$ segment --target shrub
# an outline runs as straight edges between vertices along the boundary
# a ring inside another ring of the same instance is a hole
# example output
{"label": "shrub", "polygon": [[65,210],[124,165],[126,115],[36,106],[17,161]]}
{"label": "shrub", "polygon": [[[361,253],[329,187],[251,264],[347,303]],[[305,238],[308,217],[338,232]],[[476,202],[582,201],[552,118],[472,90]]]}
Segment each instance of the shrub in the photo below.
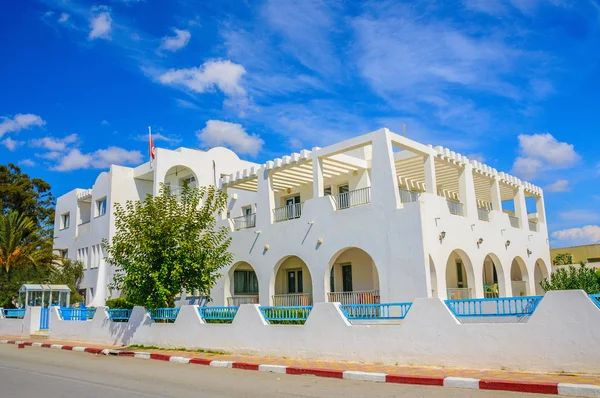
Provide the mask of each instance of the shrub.
{"label": "shrub", "polygon": [[117,309],[133,309],[134,305],[134,304],[129,301],[127,297],[121,297],[117,298],[114,298],[106,300],[106,307]]}
{"label": "shrub", "polygon": [[600,282],[595,269],[587,267],[583,262],[578,266],[580,267],[571,266],[553,271],[550,280],[547,278],[541,281],[540,285],[545,291],[554,290],[583,290],[589,294],[596,294],[600,293]]}

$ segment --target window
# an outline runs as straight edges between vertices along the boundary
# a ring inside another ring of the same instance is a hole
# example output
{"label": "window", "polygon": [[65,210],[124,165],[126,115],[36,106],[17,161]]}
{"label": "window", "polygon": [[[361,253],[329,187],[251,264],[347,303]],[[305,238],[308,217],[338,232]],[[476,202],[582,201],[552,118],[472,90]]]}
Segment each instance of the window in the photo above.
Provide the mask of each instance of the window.
{"label": "window", "polygon": [[349,191],[349,186],[347,183],[342,185],[338,186],[338,195],[339,193],[338,200],[338,206],[340,209],[347,208],[350,206],[349,195],[347,194]]}
{"label": "window", "polygon": [[352,277],[352,265],[350,264],[341,264],[342,272],[343,292],[352,292],[353,290]]}
{"label": "window", "polygon": [[98,244],[92,246],[92,253],[90,265],[91,268],[98,268],[103,257],[103,253],[102,248],[100,244]]}
{"label": "window", "polygon": [[595,263],[600,262],[600,257],[595,257],[597,258],[587,258],[587,262],[590,263]]}
{"label": "window", "polygon": [[194,184],[196,180],[194,176],[192,176],[190,177],[181,179],[180,185],[183,186],[194,187]]}
{"label": "window", "polygon": [[246,206],[242,208],[243,214],[243,215],[248,216],[252,214],[252,206]]}
{"label": "window", "polygon": [[234,273],[234,294],[258,294],[258,281],[254,270],[235,270]]}
{"label": "window", "polygon": [[335,266],[332,266],[330,273],[330,292],[335,292],[335,283],[334,270]]}
{"label": "window", "polygon": [[96,201],[96,217],[102,216],[106,214],[106,198],[102,198],[102,199]]}
{"label": "window", "polygon": [[78,292],[82,299],[82,303],[83,302],[87,304],[87,289],[79,289]]}
{"label": "window", "polygon": [[62,257],[60,258],[68,258],[68,249],[59,249],[58,251],[60,256]]}
{"label": "window", "polygon": [[463,274],[463,267],[461,262],[457,261],[456,263],[457,277],[457,286],[458,288],[462,288],[464,287]]}
{"label": "window", "polygon": [[70,224],[70,213],[68,212],[61,215],[61,229],[64,229],[69,228]]}
{"label": "window", "polygon": [[329,186],[324,188],[324,196],[330,196],[332,194],[332,190],[331,186]]}
{"label": "window", "polygon": [[291,219],[300,217],[301,215],[301,207],[296,205],[299,205],[301,201],[300,200],[300,195],[295,195],[297,196],[290,197],[285,199],[286,212],[287,214],[286,215],[287,219]]}
{"label": "window", "polygon": [[77,255],[76,259],[77,261],[81,261],[83,264],[85,270],[89,267],[88,259],[89,261],[89,248],[85,247],[87,248],[82,248],[77,250]]}
{"label": "window", "polygon": [[287,275],[288,293],[303,293],[303,274],[302,270],[288,270]]}

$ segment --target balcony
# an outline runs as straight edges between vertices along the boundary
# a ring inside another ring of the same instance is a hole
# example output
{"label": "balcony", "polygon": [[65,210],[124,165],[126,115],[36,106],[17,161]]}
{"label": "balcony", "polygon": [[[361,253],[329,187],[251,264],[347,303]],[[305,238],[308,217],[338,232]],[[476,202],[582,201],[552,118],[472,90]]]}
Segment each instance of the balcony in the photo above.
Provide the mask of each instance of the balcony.
{"label": "balcony", "polygon": [[518,218],[514,216],[509,215],[509,218],[511,226],[515,228],[519,228],[519,218]]}
{"label": "balcony", "polygon": [[91,229],[91,225],[90,221],[89,221],[82,223],[77,226],[77,236],[80,237],[84,236],[90,233]]}
{"label": "balcony", "polygon": [[273,306],[307,306],[312,305],[312,293],[300,293],[298,294],[277,294],[272,296]]}
{"label": "balcony", "polygon": [[249,214],[231,219],[233,223],[234,229],[236,231],[245,229],[254,228],[256,225],[256,214],[254,213],[250,213],[252,214]]}
{"label": "balcony", "polygon": [[370,187],[362,188],[337,194],[332,196],[336,209],[339,210],[361,205],[367,204],[371,202],[370,193]]}
{"label": "balcony", "polygon": [[461,216],[463,216],[464,215],[463,204],[459,202],[450,200],[447,199],[447,203],[450,214]]}
{"label": "balcony", "polygon": [[338,302],[343,305],[358,304],[378,304],[380,301],[380,295],[379,290],[368,290],[364,291],[336,292],[328,292],[328,302]]}
{"label": "balcony", "polygon": [[529,226],[529,230],[532,231],[537,232],[538,230],[538,226],[537,222],[531,221],[528,222]]}
{"label": "balcony", "polygon": [[301,218],[302,210],[304,202],[293,204],[273,209],[274,218],[274,222],[279,222],[286,221],[292,219]]}
{"label": "balcony", "polygon": [[244,304],[257,304],[259,303],[259,299],[258,295],[235,295],[232,297],[228,297],[227,300],[228,306],[238,306]]}
{"label": "balcony", "polygon": [[418,201],[419,193],[401,188],[399,190],[400,195],[401,203],[409,203]]}
{"label": "balcony", "polygon": [[490,211],[488,209],[482,208],[478,208],[478,216],[479,220],[489,222],[489,215]]}

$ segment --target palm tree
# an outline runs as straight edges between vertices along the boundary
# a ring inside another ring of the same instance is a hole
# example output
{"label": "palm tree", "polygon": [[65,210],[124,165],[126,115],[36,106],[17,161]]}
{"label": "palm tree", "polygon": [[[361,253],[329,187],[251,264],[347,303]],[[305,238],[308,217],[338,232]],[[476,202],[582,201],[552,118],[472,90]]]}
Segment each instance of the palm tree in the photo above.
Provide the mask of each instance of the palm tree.
{"label": "palm tree", "polygon": [[52,267],[55,261],[55,257],[52,252],[52,238],[48,231],[38,227],[29,217],[13,211],[6,214],[0,214],[0,268],[6,272],[9,277],[12,269],[24,269],[30,266],[36,267]]}

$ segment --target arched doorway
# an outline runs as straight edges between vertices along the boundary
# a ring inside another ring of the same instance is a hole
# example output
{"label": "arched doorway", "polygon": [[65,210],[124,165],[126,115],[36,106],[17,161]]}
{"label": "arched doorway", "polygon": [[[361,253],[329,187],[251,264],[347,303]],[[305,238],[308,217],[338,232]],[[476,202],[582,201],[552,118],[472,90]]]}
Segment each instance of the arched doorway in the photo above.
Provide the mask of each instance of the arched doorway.
{"label": "arched doorway", "polygon": [[190,168],[185,166],[178,165],[170,168],[165,175],[164,180],[164,184],[169,190],[173,195],[179,195],[185,186],[192,188],[198,188],[198,182],[197,177],[195,174]]}
{"label": "arched doorway", "polygon": [[548,277],[548,273],[547,268],[543,260],[539,259],[535,262],[534,272],[535,294],[538,295],[542,295],[546,292],[541,288],[541,281]]}
{"label": "arched doorway", "polygon": [[435,267],[435,265],[431,256],[429,256],[429,270],[430,274],[431,292],[431,297],[438,297],[437,275]]}
{"label": "arched doorway", "polygon": [[275,273],[272,300],[272,305],[277,306],[305,306],[312,305],[312,280],[310,272],[307,266],[303,260],[296,256],[288,256],[279,261],[275,268]]}
{"label": "arched doorway", "polygon": [[474,276],[471,262],[468,256],[461,250],[454,250],[449,256],[446,265],[446,292],[448,299],[465,299],[474,297]]}
{"label": "arched doorway", "polygon": [[482,276],[484,292],[484,297],[489,298],[506,297],[506,288],[504,280],[504,273],[499,258],[493,254],[489,254],[485,257],[482,272]]}
{"label": "arched doorway", "polygon": [[513,297],[525,296],[529,295],[528,278],[528,274],[526,265],[524,261],[521,257],[515,257],[512,262],[511,267],[511,281],[512,293]]}
{"label": "arched doorway", "polygon": [[334,255],[329,264],[326,276],[326,289],[328,292],[327,298],[329,302],[339,302],[343,304],[370,304],[379,303],[380,299],[379,284],[379,277],[376,265],[370,255],[362,249],[353,247],[343,249]]}
{"label": "arched doorway", "polygon": [[237,263],[229,269],[228,278],[229,286],[225,286],[225,290],[227,295],[227,306],[238,306],[242,304],[259,304],[259,282],[253,267],[249,263],[241,261]]}

